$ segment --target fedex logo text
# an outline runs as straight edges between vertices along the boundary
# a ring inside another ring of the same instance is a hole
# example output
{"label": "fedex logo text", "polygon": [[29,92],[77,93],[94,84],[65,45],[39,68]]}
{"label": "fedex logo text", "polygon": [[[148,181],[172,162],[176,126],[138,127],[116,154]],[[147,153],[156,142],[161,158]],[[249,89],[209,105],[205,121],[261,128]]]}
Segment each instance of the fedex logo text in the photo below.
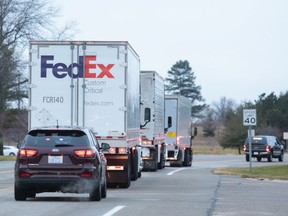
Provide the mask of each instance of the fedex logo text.
{"label": "fedex logo text", "polygon": [[[45,56],[41,56],[41,78],[46,78],[48,70],[50,69],[52,73],[55,77],[60,79],[64,78],[68,75],[72,78],[101,78],[105,77],[110,78],[114,78],[114,77],[110,70],[115,65],[113,64],[109,64],[106,66],[103,64],[97,64],[95,63],[96,59],[96,56],[79,56],[79,63],[73,63],[67,66],[66,64],[60,62],[58,63],[53,64],[54,56],[52,55],[43,55]],[[99,68],[101,72],[97,75],[94,69]],[[85,72],[84,69],[84,64],[85,66]],[[73,68],[77,68],[75,69],[72,71]]]}

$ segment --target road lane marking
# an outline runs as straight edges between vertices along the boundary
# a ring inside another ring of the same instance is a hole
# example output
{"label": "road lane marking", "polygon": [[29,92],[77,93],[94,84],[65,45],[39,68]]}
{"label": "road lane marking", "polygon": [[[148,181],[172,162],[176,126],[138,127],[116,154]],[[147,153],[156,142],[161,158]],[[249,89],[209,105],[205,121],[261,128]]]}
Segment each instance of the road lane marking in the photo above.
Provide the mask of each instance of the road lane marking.
{"label": "road lane marking", "polygon": [[103,216],[111,216],[125,207],[126,206],[116,206],[116,207],[104,214]]}
{"label": "road lane marking", "polygon": [[0,192],[12,189],[15,187],[13,185],[12,187],[4,188],[5,189],[0,189]]}
{"label": "road lane marking", "polygon": [[8,170],[6,171],[0,171],[0,175],[2,173],[7,173],[15,171],[13,170]]}
{"label": "road lane marking", "polygon": [[187,169],[188,168],[182,168],[175,170],[168,173],[167,175],[172,175],[177,172]]}

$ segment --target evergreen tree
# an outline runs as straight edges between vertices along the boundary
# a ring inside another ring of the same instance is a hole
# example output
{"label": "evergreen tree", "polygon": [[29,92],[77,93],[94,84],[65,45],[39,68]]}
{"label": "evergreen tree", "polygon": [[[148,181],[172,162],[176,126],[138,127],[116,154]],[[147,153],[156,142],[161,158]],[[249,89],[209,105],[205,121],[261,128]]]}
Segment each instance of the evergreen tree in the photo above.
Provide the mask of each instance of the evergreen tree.
{"label": "evergreen tree", "polygon": [[168,71],[168,76],[166,79],[165,92],[168,94],[177,94],[190,98],[192,103],[193,108],[192,111],[192,116],[196,117],[200,117],[200,112],[206,108],[206,104],[197,104],[197,102],[203,102],[205,101],[201,95],[201,86],[195,84],[196,77],[190,66],[188,61],[184,59],[184,61],[181,60],[176,62],[171,68],[172,69]]}

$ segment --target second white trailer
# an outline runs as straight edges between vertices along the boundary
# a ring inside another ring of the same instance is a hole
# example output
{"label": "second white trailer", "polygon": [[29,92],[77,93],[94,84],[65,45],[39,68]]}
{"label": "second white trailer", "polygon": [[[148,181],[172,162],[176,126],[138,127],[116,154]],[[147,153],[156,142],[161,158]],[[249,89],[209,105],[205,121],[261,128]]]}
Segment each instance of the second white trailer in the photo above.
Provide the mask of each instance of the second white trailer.
{"label": "second white trailer", "polygon": [[140,80],[141,110],[141,119],[140,117],[141,123],[140,127],[141,129],[142,157],[143,161],[143,169],[146,170],[156,171],[157,169],[161,169],[165,167],[165,145],[164,122],[164,79],[157,72],[153,71],[141,71],[140,76]]}

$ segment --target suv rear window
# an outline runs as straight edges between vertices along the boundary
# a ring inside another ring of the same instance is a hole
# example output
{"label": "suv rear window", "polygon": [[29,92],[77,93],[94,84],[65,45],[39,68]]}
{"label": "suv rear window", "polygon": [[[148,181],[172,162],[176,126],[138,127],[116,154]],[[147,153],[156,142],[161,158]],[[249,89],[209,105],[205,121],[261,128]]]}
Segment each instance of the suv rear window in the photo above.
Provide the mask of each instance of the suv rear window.
{"label": "suv rear window", "polygon": [[[267,138],[265,137],[252,137],[251,143],[254,144],[267,144]],[[250,143],[249,142],[248,138],[247,137],[246,144]]]}
{"label": "suv rear window", "polygon": [[29,132],[24,141],[24,145],[26,146],[45,147],[77,146],[88,146],[89,144],[87,135],[82,131],[76,130],[33,130]]}

